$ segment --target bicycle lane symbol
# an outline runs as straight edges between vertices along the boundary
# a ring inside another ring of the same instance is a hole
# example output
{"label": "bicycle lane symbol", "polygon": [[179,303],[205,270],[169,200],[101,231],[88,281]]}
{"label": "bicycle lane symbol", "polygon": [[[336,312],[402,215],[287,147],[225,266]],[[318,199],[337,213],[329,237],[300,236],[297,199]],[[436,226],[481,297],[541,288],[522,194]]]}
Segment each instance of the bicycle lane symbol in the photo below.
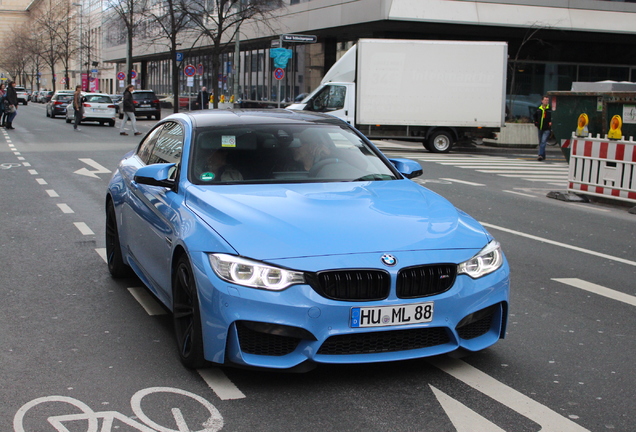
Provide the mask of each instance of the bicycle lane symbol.
{"label": "bicycle lane symbol", "polygon": [[[25,417],[30,410],[41,404],[58,403],[69,404],[79,409],[81,413],[50,416],[46,420],[58,432],[70,432],[64,424],[80,421],[88,422],[86,432],[98,432],[99,423],[102,419],[102,426],[99,432],[111,432],[115,421],[125,424],[141,432],[216,432],[222,429],[224,424],[223,418],[215,406],[201,396],[180,389],[167,387],[152,387],[138,391],[133,395],[130,402],[133,413],[140,422],[117,411],[109,411],[95,412],[88,405],[74,398],[63,396],[51,396],[34,399],[21,407],[15,415],[13,423],[15,432],[32,432],[33,429],[24,429]],[[196,431],[189,428],[182,411],[177,407],[171,408],[171,413],[176,425],[177,429],[173,429],[159,424],[152,420],[141,408],[142,398],[155,393],[167,393],[181,395],[192,399],[197,402],[206,410],[210,417],[200,426],[204,428]],[[44,432],[40,427],[37,432]]]}
{"label": "bicycle lane symbol", "polygon": [[23,166],[23,164],[21,163],[1,163],[0,165],[0,169],[4,169],[5,170],[9,169]]}

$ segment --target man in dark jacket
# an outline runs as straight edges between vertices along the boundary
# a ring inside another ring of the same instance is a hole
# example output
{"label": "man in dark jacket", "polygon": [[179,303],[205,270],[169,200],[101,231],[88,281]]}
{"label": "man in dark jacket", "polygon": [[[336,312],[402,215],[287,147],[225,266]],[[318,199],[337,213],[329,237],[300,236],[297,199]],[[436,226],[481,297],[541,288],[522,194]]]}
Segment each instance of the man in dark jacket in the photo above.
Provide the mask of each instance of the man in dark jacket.
{"label": "man in dark jacket", "polygon": [[537,109],[534,114],[534,125],[538,128],[539,148],[538,160],[541,161],[545,160],[546,156],[545,148],[551,132],[551,123],[552,125],[551,116],[552,112],[549,106],[549,98],[545,95],[542,99],[542,104]]}
{"label": "man in dark jacket", "polygon": [[8,112],[6,124],[6,129],[16,129],[12,125],[12,123],[17,114],[17,109],[18,103],[17,94],[15,88],[16,84],[14,81],[10,81],[5,95],[5,99],[9,103],[4,105],[14,112]]}
{"label": "man in dark jacket", "polygon": [[208,92],[206,87],[202,87],[200,92],[198,93],[197,98],[196,105],[197,103],[197,108],[202,110],[207,109],[208,109],[209,103],[209,98],[210,96]]}
{"label": "man in dark jacket", "polygon": [[77,84],[74,94],[73,98],[74,120],[74,127],[73,127],[75,131],[80,131],[79,127],[78,127],[83,117],[84,113],[84,108],[82,99],[83,97],[81,93],[81,86]]}
{"label": "man in dark jacket", "polygon": [[134,131],[134,135],[139,135],[142,133],[137,130],[136,125],[135,109],[132,95],[133,85],[128,85],[125,90],[123,96],[123,117],[122,122],[120,126],[120,135],[129,135],[126,133],[124,128],[129,118]]}

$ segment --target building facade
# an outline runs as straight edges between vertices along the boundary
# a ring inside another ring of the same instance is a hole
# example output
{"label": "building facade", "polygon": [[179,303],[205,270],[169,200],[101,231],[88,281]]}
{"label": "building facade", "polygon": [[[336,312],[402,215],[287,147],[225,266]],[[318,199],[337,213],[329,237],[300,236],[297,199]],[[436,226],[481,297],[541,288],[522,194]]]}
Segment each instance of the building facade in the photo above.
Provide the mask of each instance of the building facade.
{"label": "building facade", "polygon": [[[315,88],[326,71],[359,38],[379,38],[506,41],[509,48],[508,93],[518,100],[528,99],[534,105],[538,96],[550,90],[569,90],[572,82],[605,80],[636,81],[636,1],[586,0],[344,0],[283,0],[283,6],[271,11],[268,20],[252,20],[242,24],[238,33],[239,49],[235,49],[235,38],[226,37],[227,48],[221,56],[221,66],[217,76],[213,76],[210,48],[193,30],[177,35],[179,51],[184,57],[179,73],[179,94],[196,94],[202,86],[216,89],[227,98],[260,101],[290,100]],[[116,0],[34,0],[30,2],[3,0],[0,6],[0,18],[5,22],[22,22],[30,29],[37,11],[53,1],[68,1],[78,29],[77,49],[70,70],[71,85],[91,82],[92,88],[111,93],[123,91],[123,82],[117,78],[118,72],[126,72],[126,35],[121,23],[111,12]],[[133,68],[137,74],[135,85],[139,88],[151,88],[160,94],[171,94],[173,53],[150,17],[136,25],[133,43]],[[294,52],[281,80],[275,79],[273,62],[270,56],[273,42],[278,41],[281,34],[315,35],[318,42],[283,44]],[[44,82],[60,80],[43,66],[38,69]],[[196,75],[190,81],[183,73],[183,65],[195,65]],[[159,9],[167,6],[166,1],[152,0],[150,4]],[[9,25],[3,25],[0,40],[6,40]],[[442,63],[445,59],[431,59]]]}

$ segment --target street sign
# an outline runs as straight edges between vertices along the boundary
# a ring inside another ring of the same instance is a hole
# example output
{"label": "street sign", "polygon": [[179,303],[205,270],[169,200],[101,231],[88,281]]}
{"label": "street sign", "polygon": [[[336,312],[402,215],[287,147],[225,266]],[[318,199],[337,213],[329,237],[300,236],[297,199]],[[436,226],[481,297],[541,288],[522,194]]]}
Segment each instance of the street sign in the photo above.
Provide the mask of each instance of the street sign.
{"label": "street sign", "polygon": [[296,43],[316,43],[317,41],[317,36],[315,35],[306,35],[286,34],[282,34],[281,38],[283,42]]}
{"label": "street sign", "polygon": [[127,75],[123,72],[118,72],[117,75],[117,79],[121,81],[125,80],[126,76]]}
{"label": "street sign", "polygon": [[197,75],[203,75],[204,71],[204,67],[203,64],[199,63],[197,66]]}
{"label": "street sign", "polygon": [[183,61],[184,57],[184,53],[182,52],[177,52],[176,55],[176,61],[179,62]]}
{"label": "street sign", "polygon": [[131,70],[131,79],[133,79],[133,80],[137,78],[137,72],[135,70]]}
{"label": "street sign", "polygon": [[275,79],[280,80],[284,79],[285,73],[284,69],[280,68],[276,68],[274,72],[274,75]]}
{"label": "street sign", "polygon": [[196,74],[196,70],[195,66],[190,64],[184,67],[184,74],[188,77],[192,77]]}

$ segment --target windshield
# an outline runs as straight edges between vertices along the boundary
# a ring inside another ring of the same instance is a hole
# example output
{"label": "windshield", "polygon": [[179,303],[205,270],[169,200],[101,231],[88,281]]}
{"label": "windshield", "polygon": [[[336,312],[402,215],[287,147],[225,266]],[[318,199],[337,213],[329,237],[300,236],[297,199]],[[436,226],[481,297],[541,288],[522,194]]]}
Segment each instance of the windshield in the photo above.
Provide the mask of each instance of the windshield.
{"label": "windshield", "polygon": [[192,183],[203,185],[226,183],[278,183],[301,182],[391,180],[398,178],[396,173],[366,145],[364,141],[351,130],[344,126],[318,124],[304,125],[268,125],[263,125],[217,128],[200,128],[195,133],[191,155],[189,178]]}

